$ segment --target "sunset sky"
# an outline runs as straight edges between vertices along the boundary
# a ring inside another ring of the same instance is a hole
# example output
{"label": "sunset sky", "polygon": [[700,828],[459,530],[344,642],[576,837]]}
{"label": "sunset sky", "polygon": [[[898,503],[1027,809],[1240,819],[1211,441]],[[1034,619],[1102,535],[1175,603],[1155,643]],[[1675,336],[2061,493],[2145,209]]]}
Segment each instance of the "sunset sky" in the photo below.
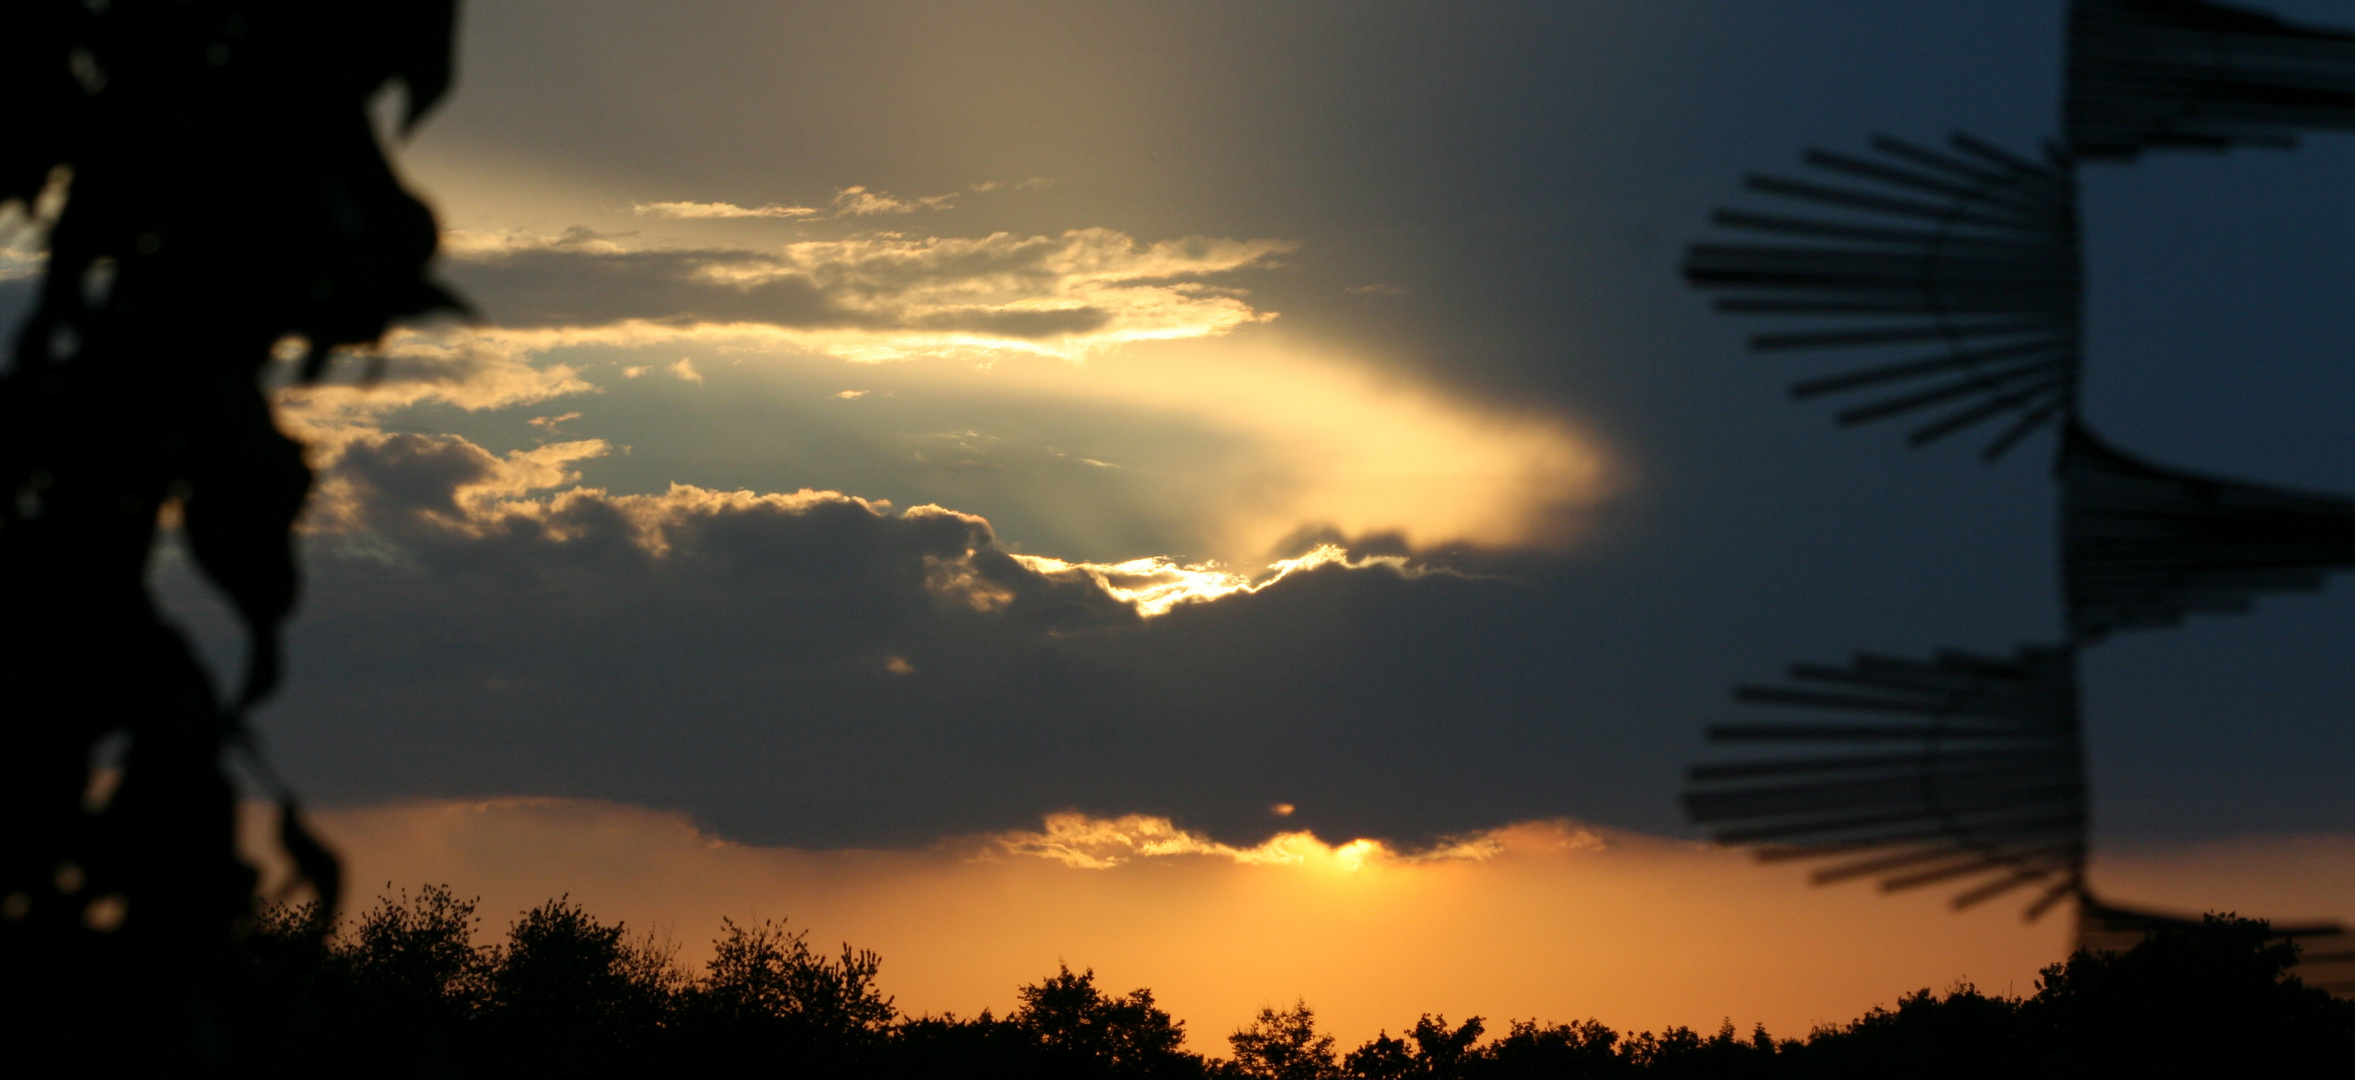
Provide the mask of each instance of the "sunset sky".
{"label": "sunset sky", "polygon": [[[1746,355],[1746,332],[1679,281],[1678,260],[1749,170],[1793,170],[1804,147],[1858,148],[1875,132],[1934,142],[1956,127],[2026,152],[2057,127],[2062,4],[1806,0],[1494,4],[466,2],[456,92],[396,158],[447,229],[441,273],[482,315],[396,333],[382,382],[286,392],[283,417],[321,464],[287,689],[260,716],[273,756],[340,843],[364,892],[440,880],[482,897],[489,927],[556,893],[676,938],[690,963],[724,916],[770,915],[883,952],[882,986],[910,1010],[1000,1008],[1060,960],[1158,991],[1208,1051],[1260,1006],[1307,998],[1349,1044],[1429,1011],[1659,1026],[1763,1022],[1784,1036],[1959,977],[2019,992],[2066,948],[2066,916],[2023,927],[2014,903],[1951,916],[1939,896],[1827,887],[1698,843],[1675,798],[1707,724],[1739,718],[1727,688],[1802,660],[2052,641],[2060,632],[2049,434],[1991,468],[1961,445],[1908,452],[1893,429],[1843,430],[1783,387],[1835,360]],[[2302,148],[2085,168],[2089,420],[2120,446],[2172,465],[2355,493],[2354,138],[2317,137]],[[2355,917],[2355,582],[2104,644],[2084,661],[2099,885],[2119,900],[2294,918]],[[224,665],[237,650],[222,609],[167,555],[158,584]],[[2293,17],[2348,21],[2334,4],[2270,3]]]}

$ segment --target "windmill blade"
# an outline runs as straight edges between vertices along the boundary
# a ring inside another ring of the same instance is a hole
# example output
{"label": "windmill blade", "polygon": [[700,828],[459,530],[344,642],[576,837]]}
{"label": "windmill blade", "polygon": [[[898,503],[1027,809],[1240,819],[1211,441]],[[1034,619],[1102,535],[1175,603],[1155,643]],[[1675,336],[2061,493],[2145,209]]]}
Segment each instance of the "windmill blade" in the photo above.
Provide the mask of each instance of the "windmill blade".
{"label": "windmill blade", "polygon": [[2114,631],[2172,626],[2192,612],[2246,611],[2257,593],[2318,590],[2330,570],[2355,566],[2355,499],[2211,477],[2143,462],[2109,447],[2082,426],[2071,424],[2066,434],[2061,462],[2063,587],[2071,633],[2080,642],[2093,642]]}
{"label": "windmill blade", "polygon": [[[2078,895],[2077,950],[2092,952],[2125,952],[2155,934],[2191,930],[2202,924],[2198,917],[2119,906],[2102,900],[2086,890]],[[2270,938],[2297,943],[2300,949],[2299,961],[2289,971],[2304,983],[2344,998],[2355,998],[2355,937],[2342,923],[2271,924]]]}
{"label": "windmill blade", "polygon": [[[2085,855],[2085,796],[2073,649],[2024,647],[2008,658],[1948,650],[1927,661],[1861,654],[1845,666],[1793,664],[1787,685],[1738,687],[1738,701],[1871,715],[1863,722],[1722,725],[1710,731],[1713,742],[1789,743],[1797,753],[1771,758],[1705,764],[1692,769],[1684,803],[1690,820],[1711,827],[1718,842],[1756,846],[1761,860],[1835,859],[1813,875],[1818,884],[1872,876],[1888,891],[1953,882],[1967,886],[1953,900],[1961,908],[2025,886],[2043,886],[2032,913],[2079,886]],[[1853,753],[1825,753],[1826,745],[1854,745]]]}
{"label": "windmill blade", "polygon": [[2294,24],[2254,9],[2199,0],[2076,0],[2070,10],[2065,121],[2071,152],[2082,159],[2134,159],[2145,149],[2225,150],[2237,145],[2292,146],[2299,131],[2355,128],[2355,33]]}
{"label": "windmill blade", "polygon": [[1790,201],[1789,213],[1721,209],[1712,218],[1717,226],[1765,238],[1760,242],[1694,244],[1682,268],[1692,285],[1717,293],[1716,310],[1731,314],[1805,318],[1806,328],[1755,335],[1753,350],[1898,349],[1864,365],[1803,380],[1791,389],[1796,398],[1851,394],[1837,418],[1844,426],[1911,414],[1921,421],[1908,440],[1918,446],[2011,414],[1982,454],[1991,461],[2053,417],[2073,414],[2081,352],[2081,301],[2074,176],[2065,160],[2035,163],[1958,133],[1943,151],[1884,137],[1871,140],[1871,157],[1815,150],[1804,157],[1823,179],[1751,176],[1750,190]]}

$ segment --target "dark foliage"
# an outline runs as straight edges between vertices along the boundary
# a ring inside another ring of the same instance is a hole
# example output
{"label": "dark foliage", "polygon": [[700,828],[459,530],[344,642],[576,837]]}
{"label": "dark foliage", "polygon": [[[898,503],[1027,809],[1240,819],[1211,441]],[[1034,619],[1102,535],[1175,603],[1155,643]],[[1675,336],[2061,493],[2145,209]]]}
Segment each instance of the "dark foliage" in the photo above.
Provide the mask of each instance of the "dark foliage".
{"label": "dark foliage", "polygon": [[1746,1037],[1728,1020],[1711,1035],[1680,1026],[1624,1035],[1593,1019],[1566,1025],[1517,1020],[1487,1042],[1484,1020],[1423,1015],[1398,1038],[1384,1033],[1342,1054],[1305,1002],[1268,1009],[1226,1038],[1231,1057],[1209,1060],[1186,1049],[1184,1027],[1156,1005],[1149,990],[1107,994],[1090,971],[1059,971],[1021,989],[1010,1015],[902,1017],[877,987],[880,957],[847,946],[827,956],[782,923],[726,924],[702,973],[690,976],[664,950],[561,899],[520,914],[497,946],[474,946],[475,904],[431,886],[381,903],[341,934],[323,935],[315,906],[273,911],[243,949],[255,999],[275,1003],[262,1063],[386,1077],[596,1077],[741,1076],[1113,1080],[1605,1080],[1609,1078],[1913,1078],[2334,1075],[2355,1059],[2355,1004],[2303,985],[2289,973],[2297,952],[2260,922],[2221,916],[2159,934],[2125,953],[2081,953],[2048,969],[2030,998],[1988,997],[1966,983],[1941,994],[1917,990],[1850,1023],[1780,1042],[1755,1026]]}
{"label": "dark foliage", "polygon": [[[1503,1077],[1541,1076],[1572,1080],[1589,1080],[1621,1075],[1629,1069],[1618,1053],[1619,1034],[1593,1019],[1576,1024],[1541,1025],[1535,1021],[1512,1021],[1507,1033],[1486,1048],[1477,1075]],[[1359,1076],[1400,1075],[1359,1070]]]}
{"label": "dark foliage", "polygon": [[1254,1021],[1227,1037],[1234,1056],[1221,1068],[1221,1075],[1246,1080],[1336,1080],[1342,1073],[1334,1048],[1334,1037],[1316,1032],[1313,1012],[1305,1001],[1299,1001],[1288,1011],[1263,1007]]}
{"label": "dark foliage", "polygon": [[1031,1033],[1040,1066],[1038,1076],[1058,1078],[1104,1077],[1140,1080],[1176,1080],[1203,1075],[1204,1060],[1183,1050],[1184,1026],[1155,1005],[1150,990],[1140,988],[1120,997],[1106,994],[1096,986],[1092,969],[1075,975],[1062,965],[1057,974],[1019,991],[1020,1006],[1009,1019]]}
{"label": "dark foliage", "polygon": [[873,1065],[897,1015],[890,999],[874,988],[881,957],[844,945],[837,960],[820,956],[807,945],[806,931],[788,932],[782,923],[765,921],[747,928],[727,921],[703,978],[688,986],[677,999],[676,1019],[681,1057],[716,1070],[758,1061],[802,1063],[805,1071],[826,1075],[858,1073]]}
{"label": "dark foliage", "polygon": [[2023,1040],[2040,1050],[2055,1075],[2092,1075],[2097,1068],[2135,1076],[2181,1075],[2323,1076],[2355,1069],[2355,1004],[2283,976],[2297,960],[2298,946],[2271,938],[2263,921],[2210,916],[2198,926],[2162,933],[2126,953],[2078,953],[2069,962],[2046,969],[2037,994],[2019,1006]]}
{"label": "dark foliage", "polygon": [[1953,988],[1942,998],[1923,988],[1900,998],[1894,1010],[1877,1007],[1847,1026],[1814,1032],[1804,1047],[1790,1047],[1792,1058],[1803,1065],[1803,1074],[1836,1077],[1906,1076],[1927,1078],[1982,1077],[2001,1071],[2014,1071],[2037,1055],[2022,1041],[2018,1000],[1985,997],[1967,983]]}
{"label": "dark foliage", "polygon": [[973,1019],[961,1019],[952,1014],[908,1018],[896,1025],[877,1075],[904,1080],[930,1080],[935,1077],[962,1080],[1028,1080],[1041,1074],[1038,1033],[1014,1018],[998,1019],[986,1010]]}
{"label": "dark foliage", "polygon": [[673,1009],[675,984],[664,956],[649,956],[650,947],[633,948],[622,925],[601,925],[578,906],[559,899],[526,912],[511,927],[505,944],[492,960],[485,1003],[478,1018],[481,1057],[495,1075],[605,1076],[639,1074],[654,1061]]}
{"label": "dark foliage", "polygon": [[[296,348],[315,377],[333,346],[374,343],[394,319],[456,304],[423,274],[438,239],[431,213],[397,183],[366,111],[373,94],[399,86],[412,125],[448,88],[453,0],[371,0],[333,5],[280,0],[20,0],[0,24],[0,93],[13,121],[0,145],[0,205],[54,208],[39,300],[13,341],[0,387],[0,675],[14,694],[0,781],[0,962],[8,973],[0,1031],[12,1047],[95,1054],[127,1073],[251,1071],[279,1016],[227,961],[240,926],[291,951],[324,917],[253,925],[255,876],[233,853],[235,791],[221,759],[233,747],[252,751],[243,713],[278,682],[278,630],[297,598],[291,531],[312,480],[300,446],[277,430],[258,380],[275,347]],[[243,622],[249,646],[241,686],[221,694],[145,591],[145,571],[167,507],[176,507],[188,550]],[[291,800],[281,791],[283,845],[330,913],[338,890],[335,860],[303,831]],[[96,746],[113,736],[123,743],[110,798],[88,806]]]}
{"label": "dark foliage", "polygon": [[1902,999],[1896,1011],[1878,1010],[1841,1029],[1816,1032],[1804,1045],[1785,1048],[1797,1076],[1975,1078],[1999,1072],[2045,1077],[2300,1076],[2343,1075],[2355,1057],[2355,1003],[2304,985],[2288,971],[2297,961],[2297,946],[2275,938],[2264,921],[2212,915],[2196,925],[2166,930],[2125,952],[2082,952],[2044,970],[2036,995],[2023,999],[1990,998],[1965,985],[1938,999],[1925,990]]}
{"label": "dark foliage", "polygon": [[353,1034],[365,1045],[364,1059],[426,1072],[444,1068],[455,1059],[469,1021],[486,1011],[494,957],[471,945],[479,922],[472,902],[459,899],[444,887],[426,886],[413,898],[385,899],[360,919],[338,957],[348,970],[350,1006],[369,1020]]}

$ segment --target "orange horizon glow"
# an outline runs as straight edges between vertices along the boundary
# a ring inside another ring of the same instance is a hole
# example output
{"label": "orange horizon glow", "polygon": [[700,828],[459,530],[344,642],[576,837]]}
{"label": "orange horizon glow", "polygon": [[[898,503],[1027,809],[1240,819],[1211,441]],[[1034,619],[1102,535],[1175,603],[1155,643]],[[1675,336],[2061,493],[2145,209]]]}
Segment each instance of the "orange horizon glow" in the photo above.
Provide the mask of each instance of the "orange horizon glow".
{"label": "orange horizon glow", "polygon": [[[323,812],[317,824],[344,855],[355,891],[346,916],[371,906],[375,890],[443,883],[480,900],[485,935],[497,936],[520,910],[563,894],[598,917],[669,939],[683,964],[699,968],[721,920],[784,917],[828,946],[840,940],[882,953],[881,986],[906,1014],[1007,1012],[1018,988],[1064,965],[1094,969],[1108,990],[1146,987],[1189,1028],[1193,1050],[1212,1054],[1261,1007],[1305,999],[1345,1048],[1428,1013],[1485,1017],[1494,1031],[1510,1019],[1600,1020],[1624,1031],[1761,1023],[1782,1038],[1850,1020],[1909,991],[1970,981],[1989,993],[2030,994],[2039,968],[2064,957],[2071,931],[2065,913],[2029,925],[2000,903],[1954,915],[1941,895],[1806,886],[1803,869],[1759,867],[1738,851],[1561,821],[1520,823],[1411,853],[1366,838],[1333,845],[1296,830],[1247,847],[1221,843],[1150,816],[1051,815],[1040,828],[957,838],[915,851],[821,851],[733,844],[698,828],[683,814],[584,800],[517,799],[410,803]],[[2232,880],[2231,904],[2275,917],[2346,916],[2345,896],[2355,868],[2355,836],[2249,841],[2127,854],[2096,867],[2118,898],[2201,909],[2201,890]]]}

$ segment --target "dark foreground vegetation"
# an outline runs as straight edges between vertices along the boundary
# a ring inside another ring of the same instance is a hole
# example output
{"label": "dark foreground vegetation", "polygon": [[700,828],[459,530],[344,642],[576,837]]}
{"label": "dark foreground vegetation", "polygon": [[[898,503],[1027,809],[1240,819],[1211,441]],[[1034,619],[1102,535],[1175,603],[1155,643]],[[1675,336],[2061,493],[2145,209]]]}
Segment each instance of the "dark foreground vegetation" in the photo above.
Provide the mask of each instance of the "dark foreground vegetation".
{"label": "dark foreground vegetation", "polygon": [[1990,997],[1965,984],[1938,995],[1923,989],[1851,1022],[1787,1040],[1725,1024],[1710,1035],[1682,1027],[1624,1035],[1594,1020],[1565,1024],[1514,1020],[1498,1032],[1476,1016],[1455,1024],[1430,1014],[1348,1051],[1318,1032],[1309,1006],[1264,1010],[1212,1057],[1187,1047],[1187,1032],[1143,989],[1110,993],[1087,971],[1060,970],[1019,990],[1019,1005],[1005,1016],[902,1016],[876,986],[880,957],[848,946],[826,954],[780,923],[727,924],[701,972],[687,972],[668,949],[557,899],[519,916],[498,945],[475,946],[476,906],[441,887],[384,899],[355,923],[323,935],[312,909],[275,910],[245,939],[258,1050],[253,1075],[300,1072],[393,1077],[601,1077],[1252,1078],[1256,1080],[1402,1080],[1639,1077],[1886,1077],[2327,1076],[2355,1074],[2355,1007],[2288,976],[2295,947],[2268,939],[2265,923],[2213,915],[2194,929],[2155,938],[2125,953],[2079,954],[2046,970],[2033,997]]}

